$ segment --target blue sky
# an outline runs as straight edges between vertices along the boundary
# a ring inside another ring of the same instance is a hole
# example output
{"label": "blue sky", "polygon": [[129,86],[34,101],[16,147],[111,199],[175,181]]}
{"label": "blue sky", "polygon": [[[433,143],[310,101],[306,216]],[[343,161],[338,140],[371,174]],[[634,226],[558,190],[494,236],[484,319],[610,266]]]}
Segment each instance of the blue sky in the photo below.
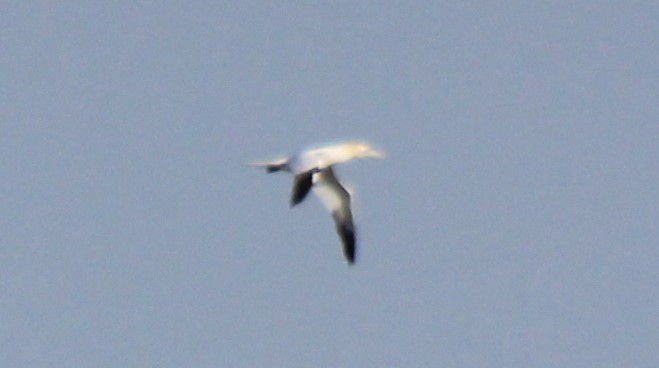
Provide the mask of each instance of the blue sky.
{"label": "blue sky", "polygon": [[[659,6],[651,2],[571,2],[536,4],[525,2],[334,2],[314,3],[212,2],[174,3],[11,2],[0,6],[0,80],[0,326],[0,355],[6,367],[247,367],[264,366],[375,367],[390,366],[441,367],[656,367],[659,363],[659,247],[659,108]],[[291,178],[248,168],[245,162],[289,153],[311,144],[350,138],[367,139],[388,152],[387,160],[362,160],[339,167],[336,173],[354,188],[360,259],[354,267],[346,266],[331,219],[315,198],[291,210],[288,206]]]}

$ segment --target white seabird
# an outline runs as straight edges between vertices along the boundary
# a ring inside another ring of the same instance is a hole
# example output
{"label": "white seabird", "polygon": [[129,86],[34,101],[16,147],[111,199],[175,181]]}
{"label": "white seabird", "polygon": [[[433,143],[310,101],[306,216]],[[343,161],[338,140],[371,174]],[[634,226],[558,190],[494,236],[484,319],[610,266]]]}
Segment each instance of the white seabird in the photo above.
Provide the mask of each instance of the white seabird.
{"label": "white seabird", "polygon": [[351,212],[350,195],[334,174],[333,165],[346,162],[356,158],[383,158],[384,154],[367,143],[360,140],[323,146],[302,151],[294,155],[269,161],[249,163],[252,166],[265,167],[268,173],[283,171],[289,172],[295,175],[290,203],[291,207],[301,203],[312,189],[332,215],[336,225],[336,229],[342,241],[344,255],[350,264],[354,264],[356,253],[355,228]]}

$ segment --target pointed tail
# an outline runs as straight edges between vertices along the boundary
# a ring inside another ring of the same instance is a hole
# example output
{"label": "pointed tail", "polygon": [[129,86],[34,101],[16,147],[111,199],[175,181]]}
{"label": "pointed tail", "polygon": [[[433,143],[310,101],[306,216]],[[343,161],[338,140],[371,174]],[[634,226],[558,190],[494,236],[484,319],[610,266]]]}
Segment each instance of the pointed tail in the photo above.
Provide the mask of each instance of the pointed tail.
{"label": "pointed tail", "polygon": [[286,158],[281,158],[276,160],[259,162],[254,162],[248,163],[249,166],[258,167],[265,167],[267,172],[267,173],[271,173],[280,171],[284,170],[284,171],[288,169],[288,157],[284,157]]}

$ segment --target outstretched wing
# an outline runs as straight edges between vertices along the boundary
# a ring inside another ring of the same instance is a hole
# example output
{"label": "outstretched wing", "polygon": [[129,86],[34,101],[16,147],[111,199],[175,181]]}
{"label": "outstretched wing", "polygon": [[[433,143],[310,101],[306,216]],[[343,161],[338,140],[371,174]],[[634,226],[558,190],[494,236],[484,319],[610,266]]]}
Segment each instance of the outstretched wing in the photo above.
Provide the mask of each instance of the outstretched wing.
{"label": "outstretched wing", "polygon": [[343,243],[343,251],[347,261],[351,264],[355,262],[356,250],[355,229],[350,207],[350,195],[346,189],[339,182],[330,166],[314,174],[313,179],[313,189],[316,194],[321,200],[325,206],[332,215],[336,225],[336,229]]}
{"label": "outstretched wing", "polygon": [[292,207],[302,202],[306,197],[312,187],[313,183],[313,177],[314,171],[313,170],[304,172],[295,176],[294,180],[292,193],[291,198],[291,207]]}

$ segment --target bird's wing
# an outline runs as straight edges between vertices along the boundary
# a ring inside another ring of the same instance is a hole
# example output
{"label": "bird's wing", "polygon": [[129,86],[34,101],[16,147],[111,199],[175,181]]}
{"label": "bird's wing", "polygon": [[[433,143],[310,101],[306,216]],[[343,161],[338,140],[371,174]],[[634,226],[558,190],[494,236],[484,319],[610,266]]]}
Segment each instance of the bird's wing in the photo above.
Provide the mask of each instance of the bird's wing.
{"label": "bird's wing", "polygon": [[335,222],[337,231],[343,243],[343,251],[346,258],[350,264],[354,263],[356,254],[355,228],[353,222],[350,206],[350,195],[346,189],[341,185],[330,166],[314,174],[313,175],[313,189],[316,194],[331,213]]}
{"label": "bird's wing", "polygon": [[292,207],[302,202],[306,197],[312,187],[313,181],[313,177],[314,171],[313,170],[304,172],[295,176],[294,180],[292,193],[291,198],[291,207]]}

